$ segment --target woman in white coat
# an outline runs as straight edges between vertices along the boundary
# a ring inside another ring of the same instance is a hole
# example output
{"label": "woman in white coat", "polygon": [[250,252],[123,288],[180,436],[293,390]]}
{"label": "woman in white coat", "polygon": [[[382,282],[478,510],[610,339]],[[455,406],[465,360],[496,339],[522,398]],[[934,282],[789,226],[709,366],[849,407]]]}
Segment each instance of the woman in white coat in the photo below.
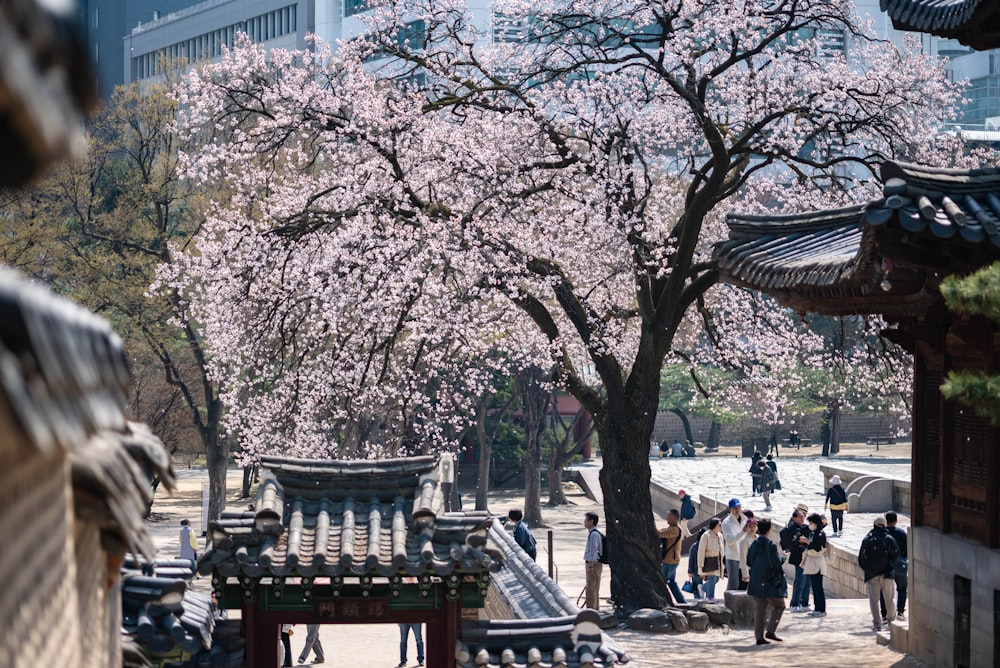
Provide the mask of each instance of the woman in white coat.
{"label": "woman in white coat", "polygon": [[698,558],[698,572],[704,582],[704,591],[708,602],[715,602],[715,590],[716,584],[722,576],[725,559],[725,541],[722,535],[722,528],[721,521],[717,518],[712,518],[709,523],[708,530],[702,537],[699,545]]}
{"label": "woman in white coat", "polygon": [[[811,615],[817,617],[822,617],[826,615],[826,601],[823,586],[823,578],[827,569],[827,540],[824,530],[827,521],[821,514],[813,513],[807,517],[808,526],[811,532],[807,547],[804,551],[802,564],[803,574],[810,578],[811,589],[814,599],[814,610]],[[799,540],[806,541],[805,536],[801,536]]]}

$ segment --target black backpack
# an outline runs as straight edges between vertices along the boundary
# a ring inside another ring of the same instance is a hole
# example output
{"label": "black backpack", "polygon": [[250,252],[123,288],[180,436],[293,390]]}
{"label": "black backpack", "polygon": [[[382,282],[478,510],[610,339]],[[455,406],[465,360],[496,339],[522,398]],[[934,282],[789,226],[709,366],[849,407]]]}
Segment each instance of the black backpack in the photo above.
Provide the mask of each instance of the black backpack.
{"label": "black backpack", "polygon": [[883,573],[890,569],[898,557],[899,553],[898,548],[887,534],[870,532],[862,542],[858,559],[859,565],[868,573]]}
{"label": "black backpack", "polygon": [[608,544],[606,535],[596,529],[592,529],[592,531],[596,531],[600,537],[601,543],[598,559],[601,564],[609,564],[608,551]]}

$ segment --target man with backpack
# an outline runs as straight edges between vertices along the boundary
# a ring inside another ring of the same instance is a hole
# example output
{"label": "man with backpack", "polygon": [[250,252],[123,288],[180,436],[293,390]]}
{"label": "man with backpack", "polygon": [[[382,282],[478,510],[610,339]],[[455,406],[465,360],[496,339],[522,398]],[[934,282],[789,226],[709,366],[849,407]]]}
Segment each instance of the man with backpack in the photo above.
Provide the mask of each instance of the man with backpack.
{"label": "man with backpack", "polygon": [[680,517],[679,512],[675,509],[669,509],[667,514],[668,527],[658,530],[658,535],[662,543],[662,549],[661,567],[664,579],[676,604],[681,604],[686,602],[681,590],[676,581],[676,572],[681,558],[683,534],[678,524]]}
{"label": "man with backpack", "polygon": [[885,517],[875,517],[873,528],[867,535],[862,542],[858,557],[859,566],[863,568],[873,623],[873,630],[878,631],[883,627],[879,608],[880,596],[884,599],[887,610],[886,622],[891,623],[896,617],[896,609],[894,601],[894,565],[900,554],[899,547],[895,540],[887,531]]}
{"label": "man with backpack", "polygon": [[519,509],[511,509],[508,514],[508,520],[515,523],[513,535],[516,543],[530,556],[532,560],[537,560],[537,549],[536,542],[527,526],[523,520],[523,511]]}
{"label": "man with backpack", "polygon": [[596,528],[599,521],[598,513],[590,511],[585,514],[585,526],[588,531],[588,535],[584,555],[586,574],[586,586],[585,607],[596,611],[600,609],[599,595],[604,561],[607,556],[603,554],[604,548],[604,542],[602,533]]}

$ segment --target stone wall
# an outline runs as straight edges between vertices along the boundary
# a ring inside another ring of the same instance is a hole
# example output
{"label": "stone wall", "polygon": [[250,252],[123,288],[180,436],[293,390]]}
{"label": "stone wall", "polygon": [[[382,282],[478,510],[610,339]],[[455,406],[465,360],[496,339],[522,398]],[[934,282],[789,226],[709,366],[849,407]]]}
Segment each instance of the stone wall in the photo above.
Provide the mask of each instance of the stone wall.
{"label": "stone wall", "polygon": [[972,598],[970,638],[972,665],[980,666],[1000,665],[1000,656],[994,655],[994,636],[997,611],[993,608],[1000,582],[1000,551],[989,549],[966,539],[944,534],[929,527],[911,527],[910,532],[911,549],[908,611],[909,617],[908,652],[931,665],[955,665],[955,578],[959,576],[970,579],[972,587]]}
{"label": "stone wall", "polygon": [[[891,434],[895,435],[896,425],[883,416],[847,413],[841,416],[841,442],[865,441],[869,436]],[[686,437],[681,420],[677,415],[668,411],[660,411],[657,415],[651,439],[657,442],[679,440],[683,441]],[[761,422],[749,421],[722,425],[721,442],[725,444],[738,444],[746,437],[762,437],[767,428]],[[811,439],[815,445],[821,445],[820,422],[818,415],[804,416],[795,426],[802,437]],[[711,424],[710,419],[689,417],[689,421],[695,441],[707,442]],[[788,437],[787,429],[778,432],[778,438],[783,440]],[[901,427],[908,432],[910,426],[906,424]],[[910,438],[903,435],[902,440]]]}

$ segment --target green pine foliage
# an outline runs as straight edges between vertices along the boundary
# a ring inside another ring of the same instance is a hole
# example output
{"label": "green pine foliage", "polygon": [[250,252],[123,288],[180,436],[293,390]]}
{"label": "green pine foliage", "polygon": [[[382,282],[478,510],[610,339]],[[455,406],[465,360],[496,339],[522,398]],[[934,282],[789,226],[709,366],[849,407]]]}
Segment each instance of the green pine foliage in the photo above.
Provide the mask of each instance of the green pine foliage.
{"label": "green pine foliage", "polygon": [[[942,283],[941,292],[949,309],[962,316],[982,316],[1000,325],[1000,261],[965,277],[948,276]],[[985,372],[951,371],[941,389],[947,399],[958,401],[972,409],[979,416],[988,420],[994,426],[1000,425],[1000,376],[991,375]]]}

